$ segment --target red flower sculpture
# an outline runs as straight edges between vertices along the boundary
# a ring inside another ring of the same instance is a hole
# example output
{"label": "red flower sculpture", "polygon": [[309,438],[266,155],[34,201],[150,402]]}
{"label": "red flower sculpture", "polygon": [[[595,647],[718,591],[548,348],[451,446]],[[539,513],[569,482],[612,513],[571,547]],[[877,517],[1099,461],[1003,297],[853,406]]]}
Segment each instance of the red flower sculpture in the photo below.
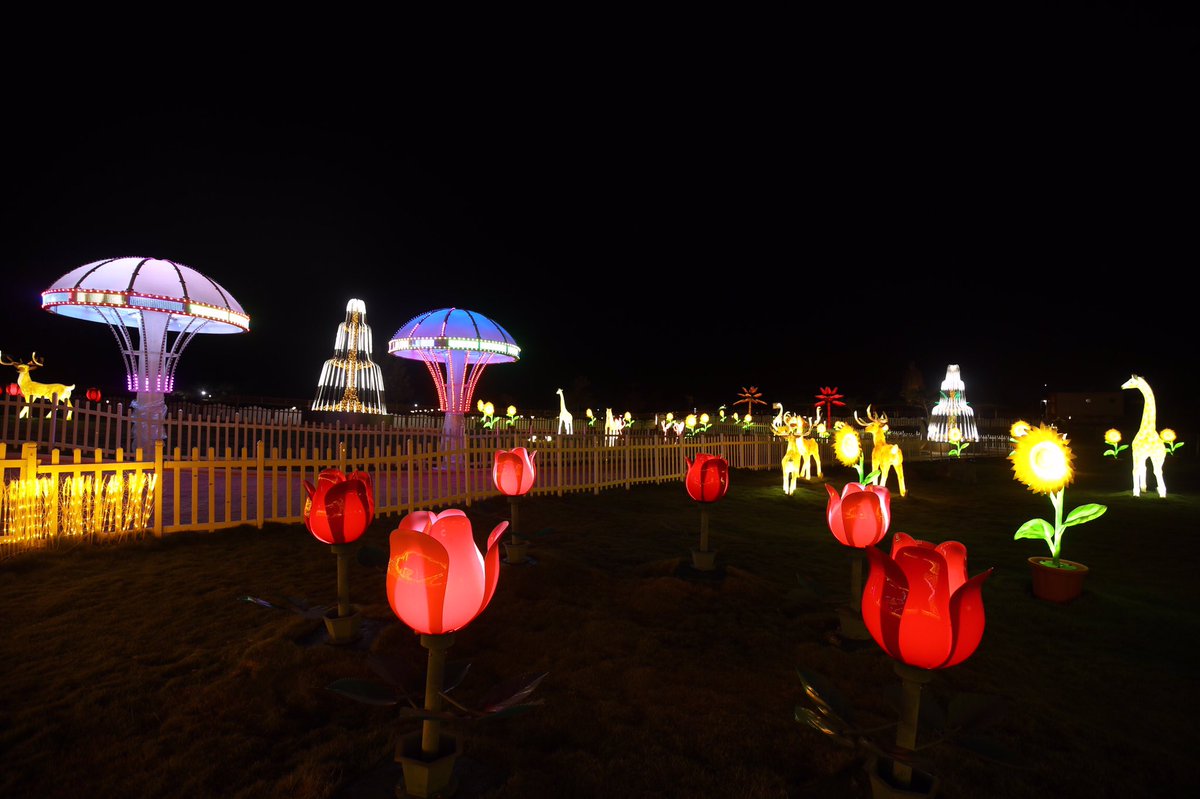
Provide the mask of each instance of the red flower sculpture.
{"label": "red flower sculpture", "polygon": [[99,389],[92,387],[87,390],[85,394],[86,399],[95,403],[100,401],[102,395]]}
{"label": "red flower sculpture", "polygon": [[7,387],[7,391],[8,395],[14,397],[23,395],[18,383],[10,383]]}
{"label": "red flower sculpture", "polygon": [[692,499],[705,503],[718,501],[724,496],[728,488],[728,464],[724,458],[704,453],[698,453],[693,461],[685,458],[688,468],[685,480],[687,490]]}
{"label": "red flower sculpture", "polygon": [[874,546],[886,535],[890,522],[890,493],[886,487],[851,482],[845,486],[840,496],[830,484],[825,483],[829,496],[827,507],[827,522],[832,533],[844,546],[862,548]]}
{"label": "red flower sculpture", "polygon": [[511,450],[496,451],[492,473],[493,482],[501,493],[510,496],[520,496],[529,492],[535,482],[536,474],[536,466],[534,462],[536,451],[531,453],[524,447],[518,447]]}
{"label": "red flower sculpture", "polygon": [[375,508],[371,478],[364,472],[355,472],[348,477],[336,468],[328,468],[319,473],[316,487],[306,479],[303,483],[308,495],[303,511],[303,517],[307,528],[318,540],[330,544],[346,544],[357,540],[371,523],[374,517]]}
{"label": "red flower sculpture", "polygon": [[957,541],[948,541],[936,546],[899,532],[894,535],[891,557],[874,547],[867,548],[870,572],[862,600],[863,620],[872,637],[889,656],[917,668],[932,669],[945,668],[962,662],[974,652],[981,640],[985,625],[981,586],[994,570],[989,569],[968,580],[966,576],[966,547]]}
{"label": "red flower sculpture", "polygon": [[405,516],[389,537],[390,553],[386,582],[388,601],[397,617],[416,632],[428,635],[439,635],[462,629],[481,613],[490,602],[498,582],[500,553],[497,543],[509,522],[500,522],[488,536],[486,556],[481,555],[474,541],[471,524],[462,510],[448,509],[439,514],[427,511],[416,511]]}

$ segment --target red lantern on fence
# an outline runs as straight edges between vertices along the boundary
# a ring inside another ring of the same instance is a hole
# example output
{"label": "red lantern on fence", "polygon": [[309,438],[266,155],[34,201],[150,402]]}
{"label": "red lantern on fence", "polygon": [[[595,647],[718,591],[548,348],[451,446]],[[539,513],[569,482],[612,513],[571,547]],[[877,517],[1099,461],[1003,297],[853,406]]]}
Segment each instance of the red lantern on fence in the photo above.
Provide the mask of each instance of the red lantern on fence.
{"label": "red lantern on fence", "polygon": [[10,383],[7,387],[7,391],[8,395],[14,397],[21,396],[22,393],[20,387],[17,383]]}
{"label": "red lantern on fence", "polygon": [[101,393],[98,388],[92,387],[86,391],[85,395],[88,400],[94,403],[98,403],[101,399]]}

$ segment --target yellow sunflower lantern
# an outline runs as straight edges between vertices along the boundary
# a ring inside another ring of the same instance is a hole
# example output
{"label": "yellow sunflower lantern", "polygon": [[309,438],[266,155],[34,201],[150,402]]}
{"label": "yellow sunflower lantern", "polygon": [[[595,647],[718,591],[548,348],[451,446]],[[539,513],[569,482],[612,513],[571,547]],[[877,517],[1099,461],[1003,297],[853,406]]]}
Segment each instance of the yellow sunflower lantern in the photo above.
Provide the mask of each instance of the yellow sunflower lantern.
{"label": "yellow sunflower lantern", "polygon": [[857,468],[860,484],[866,484],[863,473],[863,467],[864,455],[857,431],[853,426],[843,424],[836,428],[834,434],[834,451],[836,459],[844,466]]}
{"label": "yellow sunflower lantern", "polygon": [[1037,428],[1030,428],[1016,439],[1016,448],[1010,456],[1013,463],[1014,478],[1036,493],[1049,495],[1054,511],[1053,523],[1037,517],[1026,522],[1015,532],[1014,540],[1025,538],[1045,540],[1051,552],[1051,562],[1042,564],[1055,568],[1071,570],[1086,567],[1060,559],[1062,537],[1066,528],[1094,520],[1106,512],[1107,506],[1093,503],[1080,506],[1063,516],[1065,488],[1074,478],[1073,454],[1065,436],[1042,424]]}
{"label": "yellow sunflower lantern", "polygon": [[1121,444],[1121,434],[1117,429],[1113,428],[1106,431],[1104,435],[1105,442],[1109,445],[1109,449],[1104,452],[1104,456],[1112,456],[1115,460],[1119,459],[1119,454],[1130,446],[1126,444]]}
{"label": "yellow sunflower lantern", "polygon": [[1177,436],[1176,432],[1170,428],[1164,428],[1159,434],[1160,438],[1163,442],[1166,448],[1167,454],[1173,454],[1178,447],[1182,446],[1184,442],[1176,440]]}

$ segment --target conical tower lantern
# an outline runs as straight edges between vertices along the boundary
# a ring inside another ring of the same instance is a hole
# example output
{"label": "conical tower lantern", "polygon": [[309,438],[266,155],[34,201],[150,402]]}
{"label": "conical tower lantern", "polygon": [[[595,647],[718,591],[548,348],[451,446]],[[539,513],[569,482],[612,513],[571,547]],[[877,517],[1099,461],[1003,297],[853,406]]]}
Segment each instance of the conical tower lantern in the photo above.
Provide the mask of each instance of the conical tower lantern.
{"label": "conical tower lantern", "polygon": [[959,432],[959,441],[978,441],[979,437],[973,409],[968,404],[965,397],[965,388],[958,363],[947,366],[946,376],[941,385],[941,394],[938,402],[932,410],[927,435],[928,440],[932,442],[951,442],[950,430],[957,428]]}
{"label": "conical tower lantern", "polygon": [[325,362],[320,375],[317,394],[312,406],[312,411],[324,411],[385,414],[386,410],[381,367],[371,360],[372,348],[372,333],[365,320],[365,302],[352,298],[347,304],[345,321],[338,326],[333,357]]}

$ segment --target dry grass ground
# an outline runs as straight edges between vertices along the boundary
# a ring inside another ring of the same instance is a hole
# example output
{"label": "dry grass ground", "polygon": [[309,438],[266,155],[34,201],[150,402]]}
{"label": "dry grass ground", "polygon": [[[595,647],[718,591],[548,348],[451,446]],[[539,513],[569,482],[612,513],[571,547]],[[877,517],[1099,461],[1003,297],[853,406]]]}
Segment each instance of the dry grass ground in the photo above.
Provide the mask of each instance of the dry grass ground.
{"label": "dry grass ground", "polygon": [[[728,497],[711,508],[711,538],[724,574],[721,580],[686,579],[678,568],[698,541],[698,509],[679,484],[525,500],[521,528],[534,536],[535,565],[504,567],[493,603],[456,640],[448,655],[473,663],[455,698],[470,704],[495,683],[524,672],[549,672],[536,694],[545,704],[525,715],[464,725],[464,796],[492,799],[686,797],[767,799],[867,796],[854,756],[792,719],[801,695],[797,667],[823,672],[870,721],[895,720],[886,697],[899,681],[876,646],[837,646],[835,608],[849,593],[849,561],[824,524],[824,485],[814,480],[785,497],[776,472],[734,472]],[[393,709],[359,704],[325,689],[336,678],[375,678],[366,664],[368,648],[323,644],[321,623],[239,601],[241,595],[335,601],[335,559],[300,526],[273,526],[121,545],[36,553],[0,564],[0,795],[9,799],[69,797],[388,797],[394,741],[417,724],[398,721]],[[1196,608],[1197,460],[1181,453],[1168,463],[1169,498],[1130,496],[1128,452],[1117,465],[1097,451],[1079,453],[1077,482],[1067,490],[1067,507],[1093,501],[1109,504],[1105,517],[1066,533],[1063,555],[1091,567],[1084,596],[1066,607],[1034,599],[1025,558],[1045,553],[1041,542],[1011,540],[1021,521],[1050,514],[1050,504],[1014,481],[1004,459],[977,461],[972,481],[945,474],[937,463],[909,464],[909,497],[893,497],[893,529],[935,542],[955,538],[968,545],[970,574],[996,567],[983,592],[989,622],[981,646],[966,663],[937,673],[928,693],[979,692],[1001,696],[1009,708],[993,732],[1023,763],[1011,769],[945,747],[932,750],[945,798],[1164,797],[1193,781],[1197,702],[1195,656],[1200,616]],[[350,576],[353,599],[379,628],[369,647],[424,670],[424,650],[387,607],[382,571],[355,563]],[[506,503],[498,499],[467,508],[479,539],[508,514]],[[382,548],[397,518],[378,519],[363,541]],[[825,476],[840,488],[854,472],[830,463]]]}

